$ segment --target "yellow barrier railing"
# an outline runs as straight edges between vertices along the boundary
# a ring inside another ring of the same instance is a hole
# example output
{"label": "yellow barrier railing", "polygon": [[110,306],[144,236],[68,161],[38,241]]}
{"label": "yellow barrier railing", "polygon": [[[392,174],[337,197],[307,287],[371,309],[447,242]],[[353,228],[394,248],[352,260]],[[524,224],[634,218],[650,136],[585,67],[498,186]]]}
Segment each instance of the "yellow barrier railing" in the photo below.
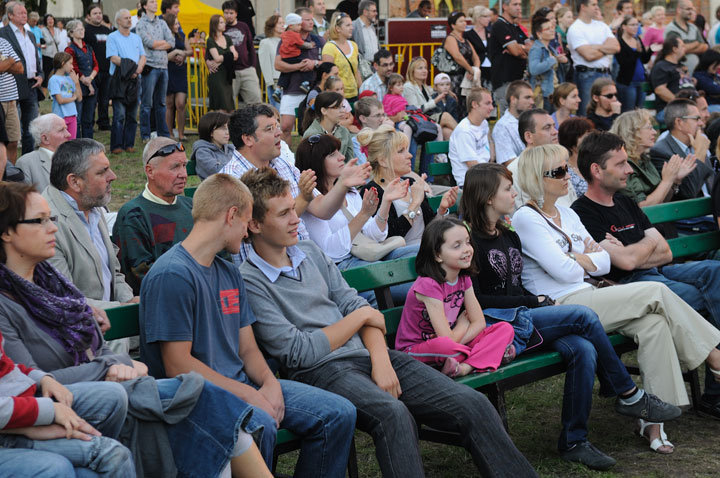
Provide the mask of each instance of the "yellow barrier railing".
{"label": "yellow barrier railing", "polygon": [[[197,129],[198,120],[207,112],[207,78],[209,74],[205,60],[205,47],[196,45],[193,48],[193,55],[187,60],[188,90],[187,113],[188,129]],[[396,72],[404,73],[404,69],[413,57],[421,56],[428,60],[429,74],[428,82],[432,85],[435,74],[434,66],[429,61],[435,50],[442,43],[399,43],[397,44],[384,44],[380,46],[389,50],[395,55]],[[258,73],[263,101],[267,102],[267,90],[263,75],[262,75],[258,66]]]}

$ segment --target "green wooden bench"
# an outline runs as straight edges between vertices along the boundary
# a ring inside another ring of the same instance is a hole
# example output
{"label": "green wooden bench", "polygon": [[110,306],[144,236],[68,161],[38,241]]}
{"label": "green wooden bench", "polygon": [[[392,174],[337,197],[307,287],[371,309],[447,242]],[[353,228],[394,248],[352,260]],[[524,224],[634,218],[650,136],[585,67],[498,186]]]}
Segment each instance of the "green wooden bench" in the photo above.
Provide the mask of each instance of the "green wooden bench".
{"label": "green wooden bench", "polygon": [[[439,163],[431,162],[428,167],[428,173],[432,176],[450,176],[452,179],[452,172],[449,160],[447,163]],[[427,142],[424,147],[427,154],[442,154],[440,153],[449,154],[449,141],[433,141],[431,142]]]}
{"label": "green wooden bench", "polygon": [[[188,176],[193,176],[197,175],[196,170],[196,160],[189,160],[186,166],[186,171]],[[184,188],[184,195],[188,197],[193,197],[196,190],[197,190],[197,186],[195,187],[188,187]]]}
{"label": "green wooden bench", "polygon": [[[643,208],[643,210],[653,224],[663,223],[709,215],[712,215],[712,202],[710,197],[699,198],[660,204]],[[674,258],[686,258],[704,252],[720,249],[720,231],[712,231],[698,234],[682,236],[668,240]]]}
{"label": "green wooden bench", "polygon": [[[104,335],[106,340],[112,340],[140,335],[139,326],[139,304],[132,304],[115,307],[117,308],[105,309],[112,326]],[[276,446],[274,451],[272,471],[274,473],[279,455],[300,449],[301,443],[299,438],[287,429],[279,429],[277,433],[276,442]],[[351,445],[350,455],[348,463],[348,473],[351,478],[358,478],[357,459],[354,438]]]}

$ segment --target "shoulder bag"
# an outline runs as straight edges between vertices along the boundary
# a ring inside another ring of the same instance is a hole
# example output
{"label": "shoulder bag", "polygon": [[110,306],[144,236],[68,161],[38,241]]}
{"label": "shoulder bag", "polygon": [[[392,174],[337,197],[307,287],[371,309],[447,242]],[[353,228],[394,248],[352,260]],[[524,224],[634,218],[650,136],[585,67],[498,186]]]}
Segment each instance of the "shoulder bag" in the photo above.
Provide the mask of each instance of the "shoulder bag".
{"label": "shoulder bag", "polygon": [[[352,245],[350,253],[354,256],[364,261],[371,262],[375,262],[380,260],[394,250],[406,245],[404,238],[400,236],[392,236],[387,238],[381,242],[376,241],[364,235],[361,230],[356,236],[352,238]],[[342,210],[348,221],[351,221],[354,217],[347,208],[343,205]]]}

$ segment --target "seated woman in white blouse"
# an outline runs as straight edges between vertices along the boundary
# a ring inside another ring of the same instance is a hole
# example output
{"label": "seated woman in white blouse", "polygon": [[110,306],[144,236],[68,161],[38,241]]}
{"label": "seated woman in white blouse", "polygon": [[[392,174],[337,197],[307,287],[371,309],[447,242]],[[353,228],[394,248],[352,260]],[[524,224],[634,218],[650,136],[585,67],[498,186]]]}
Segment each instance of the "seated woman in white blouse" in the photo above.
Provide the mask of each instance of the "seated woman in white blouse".
{"label": "seated woman in white blouse", "polygon": [[[598,288],[583,280],[588,276],[599,277],[610,272],[610,255],[594,242],[574,211],[556,204],[556,200],[568,192],[567,150],[557,145],[544,145],[525,150],[519,157],[518,184],[532,199],[514,213],[512,223],[522,242],[524,265],[521,281],[530,292],[547,294],[559,304],[587,305],[597,313],[606,332],[618,332],[634,339],[638,346],[638,359],[645,389],[668,403],[681,406],[689,403],[681,371],[695,369],[705,361],[715,370],[720,364],[720,352],[715,348],[720,342],[720,332],[662,283],[640,282],[603,288]],[[650,442],[653,449],[662,453],[672,453],[672,444],[667,440],[662,424],[648,423],[640,420],[641,432]]]}
{"label": "seated woman in white blouse", "polygon": [[[340,271],[370,263],[352,255],[351,250],[354,238],[361,232],[367,237],[378,242],[384,241],[388,236],[388,217],[393,201],[403,198],[407,193],[410,181],[398,177],[387,185],[382,200],[378,200],[378,192],[372,189],[367,190],[363,196],[354,188],[350,188],[346,195],[343,207],[329,220],[323,220],[306,211],[302,217],[311,238],[337,265]],[[302,171],[309,169],[315,172],[317,190],[324,194],[332,188],[345,166],[345,158],[340,151],[341,142],[332,135],[312,135],[302,141],[296,151],[297,167]],[[416,256],[418,245],[398,247],[381,259],[388,260]],[[391,288],[395,302],[403,303],[411,284]]]}

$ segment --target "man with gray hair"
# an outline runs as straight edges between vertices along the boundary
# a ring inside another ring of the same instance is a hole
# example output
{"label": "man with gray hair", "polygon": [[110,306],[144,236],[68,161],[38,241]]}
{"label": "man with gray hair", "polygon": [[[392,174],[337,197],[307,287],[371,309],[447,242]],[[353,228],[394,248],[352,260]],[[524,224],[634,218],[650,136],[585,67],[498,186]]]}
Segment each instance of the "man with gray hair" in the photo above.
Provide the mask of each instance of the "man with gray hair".
{"label": "man with gray hair", "polygon": [[353,28],[352,39],[358,45],[359,61],[359,69],[363,81],[373,74],[371,66],[373,62],[375,53],[379,50],[379,43],[375,28],[378,14],[378,7],[374,0],[361,0],[358,6],[359,17],[353,21]]}
{"label": "man with gray hair", "polygon": [[52,157],[59,146],[69,140],[71,136],[63,119],[56,114],[50,113],[38,117],[31,122],[29,128],[35,144],[39,145],[38,149],[23,155],[17,161],[16,166],[23,171],[25,182],[36,186],[37,190],[41,192],[50,184],[50,176]]}
{"label": "man with gray hair", "polygon": [[[120,85],[138,81],[138,77],[142,72],[146,62],[145,50],[139,36],[131,31],[132,18],[128,9],[120,9],[115,16],[117,30],[108,35],[106,46],[106,56],[110,61],[109,73],[113,80],[110,84],[119,89]],[[137,125],[136,119],[138,106],[137,98],[133,101],[117,91],[110,91],[109,95],[112,99],[113,117],[111,130],[110,149],[112,153],[117,154],[122,152],[135,153],[134,147]],[[123,61],[128,69],[132,70],[132,61],[135,65],[135,72],[130,74],[130,79],[123,82],[119,79],[115,79],[116,70],[120,69],[117,76],[122,76]]]}
{"label": "man with gray hair", "polygon": [[39,51],[36,47],[33,34],[25,26],[27,22],[27,11],[23,3],[12,1],[5,6],[9,21],[8,25],[0,29],[0,36],[9,42],[22,63],[24,73],[14,73],[15,80],[19,98],[18,102],[20,113],[22,150],[23,154],[34,150],[34,142],[29,130],[29,123],[37,117],[39,112],[38,99],[38,90],[43,80],[42,65]]}
{"label": "man with gray hair", "polygon": [[[111,196],[111,184],[116,178],[105,152],[105,146],[94,140],[85,138],[68,141],[59,146],[53,157],[50,175],[50,184],[42,194],[48,202],[53,215],[58,215],[55,254],[49,261],[62,274],[71,279],[74,284],[86,297],[90,305],[100,309],[116,307],[125,303],[139,301],[125,281],[117,257],[117,251],[110,239],[107,225],[104,216],[104,207],[109,203]],[[127,350],[127,340],[116,351]]]}
{"label": "man with gray hair", "polygon": [[133,289],[134,293],[139,295],[142,280],[158,258],[174,245],[187,237],[193,227],[192,208],[192,199],[183,195],[187,180],[187,158],[184,145],[169,138],[159,137],[149,141],[143,150],[142,161],[147,181],[143,192],[122,206],[113,225],[112,239],[120,250],[120,263],[127,282]]}

